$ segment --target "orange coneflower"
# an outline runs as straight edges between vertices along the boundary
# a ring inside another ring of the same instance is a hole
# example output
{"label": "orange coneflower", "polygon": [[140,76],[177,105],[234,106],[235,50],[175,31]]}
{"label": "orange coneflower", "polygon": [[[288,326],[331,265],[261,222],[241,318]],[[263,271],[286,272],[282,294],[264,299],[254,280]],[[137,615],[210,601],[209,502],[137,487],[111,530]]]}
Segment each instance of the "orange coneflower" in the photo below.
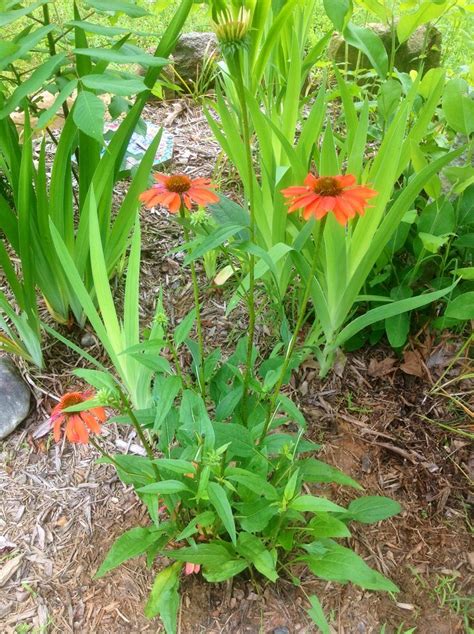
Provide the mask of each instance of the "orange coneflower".
{"label": "orange coneflower", "polygon": [[218,202],[219,198],[213,190],[213,186],[210,180],[205,178],[200,178],[192,179],[183,174],[166,175],[157,172],[154,177],[157,182],[151,189],[147,190],[140,195],[140,200],[149,208],[153,207],[159,204],[165,206],[172,213],[177,213],[183,204],[189,211],[194,203],[201,206],[206,206],[212,203]]}
{"label": "orange coneflower", "polygon": [[367,200],[377,195],[376,191],[367,187],[356,185],[356,179],[352,174],[317,177],[310,173],[305,177],[304,186],[294,186],[284,189],[282,193],[286,199],[289,206],[288,213],[294,212],[299,209],[303,209],[303,217],[307,220],[312,216],[319,220],[323,218],[327,213],[332,211],[337,221],[344,226],[349,219],[353,218],[356,214],[363,215],[368,205]]}
{"label": "orange coneflower", "polygon": [[58,403],[52,411],[50,419],[54,434],[54,441],[59,442],[61,438],[61,429],[64,422],[65,424],[65,435],[68,440],[73,443],[81,443],[86,444],[89,439],[89,432],[96,434],[100,434],[100,423],[104,422],[106,418],[105,408],[101,407],[93,407],[87,410],[76,412],[65,412],[64,410],[71,406],[80,404],[90,399],[92,395],[91,392],[71,392],[63,395]]}

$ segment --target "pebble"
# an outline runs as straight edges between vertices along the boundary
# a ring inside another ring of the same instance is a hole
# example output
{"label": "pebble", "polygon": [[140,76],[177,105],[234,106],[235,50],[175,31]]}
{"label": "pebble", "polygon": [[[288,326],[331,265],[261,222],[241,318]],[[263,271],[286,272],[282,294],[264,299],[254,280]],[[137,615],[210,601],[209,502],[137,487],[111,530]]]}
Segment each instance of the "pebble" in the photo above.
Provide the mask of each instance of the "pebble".
{"label": "pebble", "polygon": [[278,626],[280,627],[276,627],[273,631],[272,634],[290,634],[290,633],[289,629],[285,626]]}
{"label": "pebble", "polygon": [[80,343],[83,348],[89,348],[95,345],[96,341],[94,337],[91,333],[87,332],[83,334],[81,338]]}

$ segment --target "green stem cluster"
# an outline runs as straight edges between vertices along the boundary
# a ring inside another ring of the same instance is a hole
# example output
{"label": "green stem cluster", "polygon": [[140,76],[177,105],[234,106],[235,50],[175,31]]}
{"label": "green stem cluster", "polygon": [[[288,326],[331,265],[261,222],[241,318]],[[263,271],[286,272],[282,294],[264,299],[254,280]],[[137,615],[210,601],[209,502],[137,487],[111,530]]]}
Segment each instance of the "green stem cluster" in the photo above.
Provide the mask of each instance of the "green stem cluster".
{"label": "green stem cluster", "polygon": [[297,322],[286,352],[279,376],[271,396],[263,429],[258,443],[262,443],[267,434],[275,414],[277,402],[284,379],[289,367],[293,353],[295,349],[298,337],[306,317],[306,310],[309,300],[313,281],[316,271],[317,263],[325,225],[326,217],[321,222],[316,243],[314,246],[314,252],[310,272],[307,279],[303,297]]}

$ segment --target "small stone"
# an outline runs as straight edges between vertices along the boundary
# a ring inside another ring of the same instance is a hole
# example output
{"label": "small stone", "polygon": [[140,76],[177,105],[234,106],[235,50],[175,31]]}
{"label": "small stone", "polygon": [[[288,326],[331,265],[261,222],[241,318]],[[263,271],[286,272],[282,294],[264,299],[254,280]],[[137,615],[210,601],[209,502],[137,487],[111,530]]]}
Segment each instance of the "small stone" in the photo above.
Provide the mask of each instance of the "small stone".
{"label": "small stone", "polygon": [[30,391],[27,385],[23,380],[16,367],[8,357],[0,357],[0,410],[3,414],[0,418],[0,439],[4,438],[14,431],[27,416],[30,409]]}
{"label": "small stone", "polygon": [[290,634],[290,630],[285,626],[277,626],[272,632],[272,634]]}
{"label": "small stone", "polygon": [[190,32],[181,35],[173,52],[173,67],[177,74],[187,82],[194,82],[198,79],[200,74],[207,59],[216,55],[217,47],[217,39],[215,33],[211,32]]}
{"label": "small stone", "polygon": [[95,345],[96,341],[94,337],[91,333],[87,332],[86,331],[81,338],[80,343],[83,348],[89,348]]}

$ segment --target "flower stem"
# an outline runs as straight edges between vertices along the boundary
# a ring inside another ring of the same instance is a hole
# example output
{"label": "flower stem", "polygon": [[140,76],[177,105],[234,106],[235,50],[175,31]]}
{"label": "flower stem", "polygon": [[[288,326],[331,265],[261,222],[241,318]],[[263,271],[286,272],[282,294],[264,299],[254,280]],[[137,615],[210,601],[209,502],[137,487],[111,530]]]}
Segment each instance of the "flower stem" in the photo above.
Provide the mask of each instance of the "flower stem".
{"label": "flower stem", "polygon": [[[128,415],[135,430],[144,448],[148,458],[152,462],[155,458],[152,448],[144,433],[142,428],[131,407],[125,395],[120,391],[120,396],[123,408]],[[153,462],[152,467],[157,478],[159,481],[161,478],[157,466]]]}
{"label": "flower stem", "polygon": [[324,230],[326,217],[321,222],[316,244],[314,246],[314,252],[310,272],[306,284],[297,322],[294,331],[287,349],[282,367],[276,384],[273,392],[270,398],[267,414],[264,426],[259,440],[259,444],[263,441],[267,434],[276,411],[276,404],[284,378],[289,366],[297,341],[298,336],[305,319],[305,314],[311,291],[311,288],[316,269],[320,247]]}
{"label": "flower stem", "polygon": [[[240,58],[237,53],[235,64],[231,65],[236,82],[237,93],[239,97],[242,120],[242,135],[246,158],[247,174],[247,190],[246,194],[250,220],[249,226],[250,242],[255,243],[256,232],[254,198],[254,178],[251,148],[251,139],[248,110],[245,98],[245,89]],[[249,388],[252,370],[252,359],[254,343],[256,318],[254,293],[255,289],[255,254],[249,253],[249,290],[247,296],[247,300],[249,316],[247,348],[245,370],[243,384],[242,409],[243,423],[247,425]]]}
{"label": "flower stem", "polygon": [[114,468],[120,469],[120,466],[116,460],[91,436],[89,436],[89,442],[92,446],[98,450],[101,455],[109,460],[116,467]]}
{"label": "flower stem", "polygon": [[[198,371],[198,378],[202,398],[206,399],[205,370],[204,343],[202,325],[200,305],[198,281],[194,261],[191,261],[190,266],[193,289],[194,301],[196,312],[196,328],[197,332],[200,358],[200,363]],[[180,216],[183,221],[184,234],[186,242],[189,242],[189,230],[185,223],[185,210],[183,206],[180,207]]]}

